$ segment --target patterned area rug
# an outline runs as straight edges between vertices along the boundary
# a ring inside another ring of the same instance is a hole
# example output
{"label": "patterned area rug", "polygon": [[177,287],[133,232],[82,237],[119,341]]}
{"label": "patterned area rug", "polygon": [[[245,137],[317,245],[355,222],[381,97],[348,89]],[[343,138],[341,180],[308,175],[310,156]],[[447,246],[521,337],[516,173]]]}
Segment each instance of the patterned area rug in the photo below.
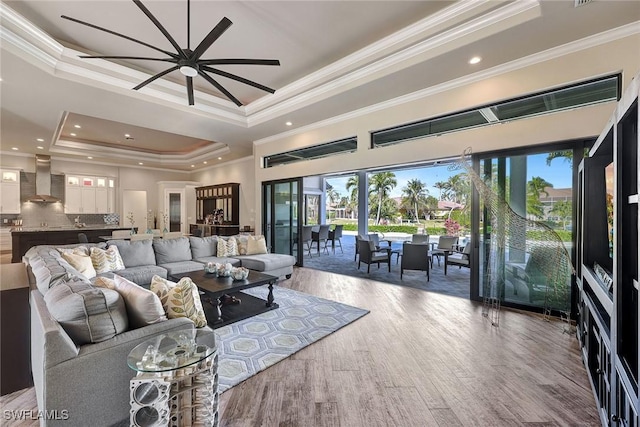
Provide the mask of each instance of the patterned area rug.
{"label": "patterned area rug", "polygon": [[[215,330],[218,344],[219,364],[218,368],[220,393],[236,385],[250,377],[363,316],[369,311],[284,288],[276,286],[274,290],[275,303],[279,304],[279,308]],[[241,291],[248,294],[265,299],[268,293],[267,285]]]}

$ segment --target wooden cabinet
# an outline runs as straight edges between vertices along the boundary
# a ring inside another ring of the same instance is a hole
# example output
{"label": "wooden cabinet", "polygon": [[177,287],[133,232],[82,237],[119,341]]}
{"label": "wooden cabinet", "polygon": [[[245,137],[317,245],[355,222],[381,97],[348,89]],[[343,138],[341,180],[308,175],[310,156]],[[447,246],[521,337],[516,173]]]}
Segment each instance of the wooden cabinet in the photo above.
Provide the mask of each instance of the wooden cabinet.
{"label": "wooden cabinet", "polygon": [[638,252],[639,212],[638,195],[640,190],[638,141],[640,78],[639,74],[631,83],[619,102],[616,110],[591,150],[579,167],[578,237],[577,242],[577,284],[580,291],[578,309],[578,337],[583,348],[583,357],[598,404],[603,425],[638,426],[639,400],[639,356]]}
{"label": "wooden cabinet", "polygon": [[0,213],[7,214],[20,214],[21,207],[20,194],[20,170],[1,169],[0,174],[1,179],[0,184]]}
{"label": "wooden cabinet", "polygon": [[115,208],[115,182],[114,178],[102,177],[74,176],[66,175],[65,196],[65,213],[76,214],[97,214],[114,212]]}
{"label": "wooden cabinet", "polygon": [[196,223],[204,223],[207,215],[212,215],[222,210],[219,225],[230,225],[239,226],[239,183],[228,183],[201,187],[196,187]]}

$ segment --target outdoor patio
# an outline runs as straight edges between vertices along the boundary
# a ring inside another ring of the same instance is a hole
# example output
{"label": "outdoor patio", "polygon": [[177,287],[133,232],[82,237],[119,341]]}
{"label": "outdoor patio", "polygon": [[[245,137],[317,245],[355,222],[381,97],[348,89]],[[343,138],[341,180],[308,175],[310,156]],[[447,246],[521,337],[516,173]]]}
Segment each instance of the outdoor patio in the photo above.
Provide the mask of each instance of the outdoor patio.
{"label": "outdoor patio", "polygon": [[[396,285],[405,286],[469,299],[470,291],[470,269],[449,265],[446,277],[444,273],[444,260],[439,264],[436,259],[430,273],[430,279],[428,283],[425,272],[419,271],[405,270],[401,281],[400,276],[400,264],[396,262],[396,256],[392,254],[391,271],[389,273],[386,264],[381,264],[379,269],[375,264],[371,266],[370,274],[367,274],[367,265],[363,263],[358,271],[358,263],[354,262],[355,246],[355,233],[345,232],[341,240],[343,252],[342,254],[337,243],[334,255],[329,243],[328,249],[329,254],[323,251],[318,255],[314,245],[311,258],[307,252],[304,257],[304,267],[313,268],[349,276],[365,278]],[[389,235],[385,234],[385,238],[392,240],[392,249],[399,251],[402,247],[402,238],[411,236]]]}

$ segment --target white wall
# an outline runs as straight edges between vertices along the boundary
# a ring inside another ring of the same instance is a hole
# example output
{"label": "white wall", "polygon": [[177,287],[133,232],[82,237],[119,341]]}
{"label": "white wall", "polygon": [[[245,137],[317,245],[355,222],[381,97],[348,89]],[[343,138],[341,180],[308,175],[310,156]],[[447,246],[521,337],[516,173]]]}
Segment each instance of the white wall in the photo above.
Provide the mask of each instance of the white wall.
{"label": "white wall", "polygon": [[241,227],[248,225],[254,227],[258,220],[260,205],[261,184],[256,182],[253,157],[248,157],[216,166],[199,171],[192,172],[191,180],[200,182],[204,186],[228,183],[239,183],[240,196],[239,198],[240,212],[239,219]]}
{"label": "white wall", "polygon": [[[343,119],[339,117],[255,142],[254,147],[254,164],[256,171],[256,186],[265,181],[414,163],[436,159],[458,157],[466,147],[471,147],[475,153],[507,148],[527,146],[598,135],[615,107],[615,102],[559,113],[405,142],[397,145],[375,149],[370,149],[370,132],[491,103],[564,85],[622,71],[624,88],[640,69],[640,56],[638,50],[640,35],[635,35],[516,69],[504,67],[502,74],[453,87],[445,86],[425,89],[425,97],[402,102],[393,102],[363,110],[361,115],[352,113]],[[357,135],[359,148],[356,152],[328,158],[312,160],[266,169],[262,168],[261,159],[266,156],[290,150],[332,141]]]}

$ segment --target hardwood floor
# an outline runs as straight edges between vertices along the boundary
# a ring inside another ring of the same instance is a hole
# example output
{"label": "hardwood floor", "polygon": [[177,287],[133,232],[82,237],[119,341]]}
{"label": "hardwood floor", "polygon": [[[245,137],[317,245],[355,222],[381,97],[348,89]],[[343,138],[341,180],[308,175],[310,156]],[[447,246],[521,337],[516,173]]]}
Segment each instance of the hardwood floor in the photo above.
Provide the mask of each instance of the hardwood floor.
{"label": "hardwood floor", "polygon": [[[593,395],[580,357],[576,336],[562,333],[562,323],[545,321],[537,315],[503,309],[499,328],[493,327],[481,315],[481,305],[464,299],[299,267],[291,280],[280,282],[282,286],[367,309],[371,313],[222,394],[220,398],[221,426],[483,426],[600,426]],[[0,398],[2,410],[35,409],[35,395],[32,388]],[[38,425],[34,422],[2,425]]]}

